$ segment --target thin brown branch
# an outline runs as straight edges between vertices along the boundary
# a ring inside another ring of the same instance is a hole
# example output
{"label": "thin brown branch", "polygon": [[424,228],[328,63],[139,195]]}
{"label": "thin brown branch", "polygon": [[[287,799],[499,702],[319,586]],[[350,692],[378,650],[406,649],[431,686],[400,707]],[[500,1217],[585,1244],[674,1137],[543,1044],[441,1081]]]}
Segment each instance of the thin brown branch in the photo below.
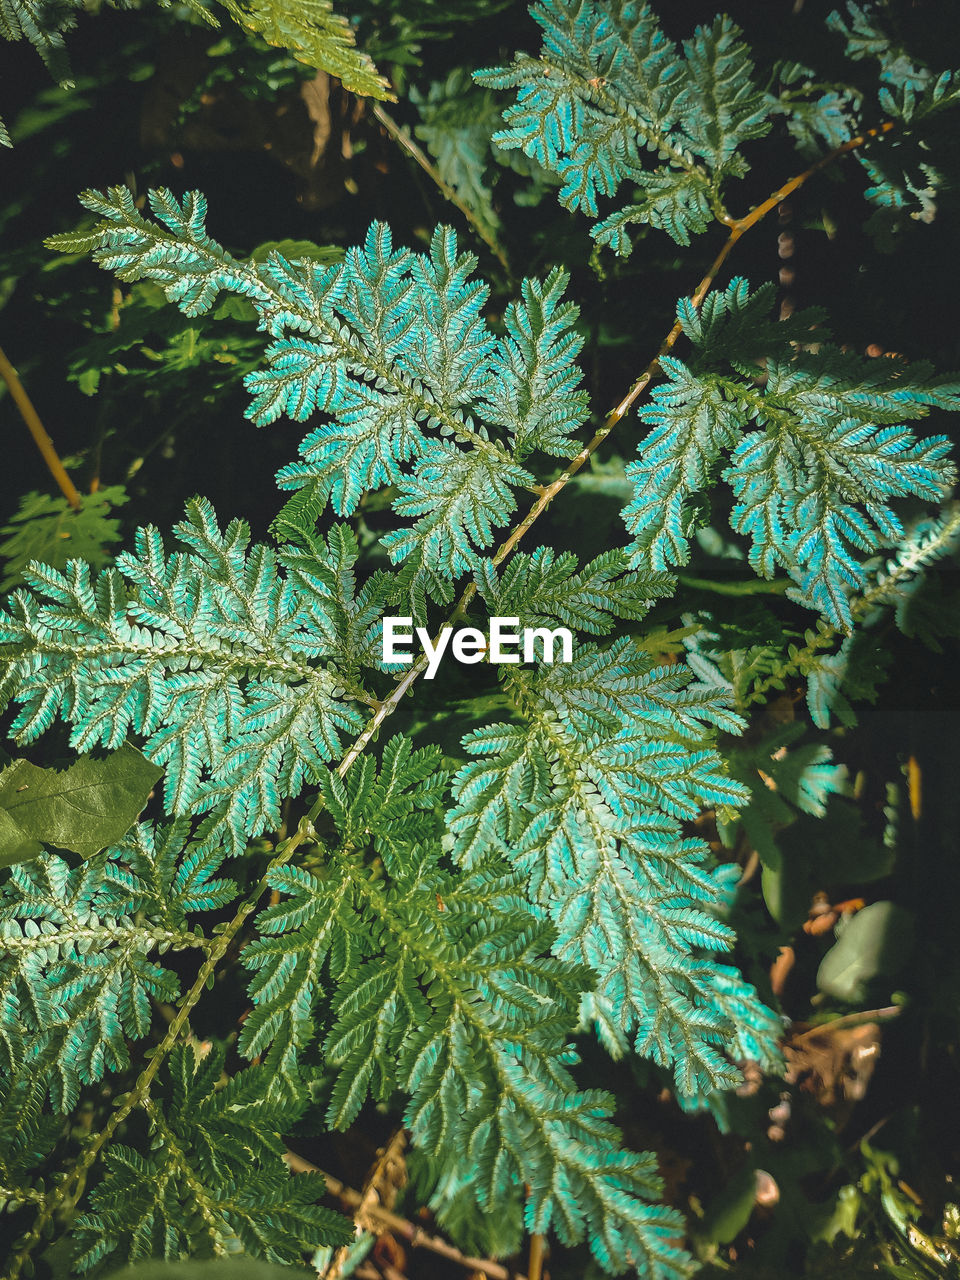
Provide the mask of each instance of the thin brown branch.
{"label": "thin brown branch", "polygon": [[377,102],[371,107],[372,113],[387,133],[420,167],[431,179],[444,197],[460,211],[477,234],[489,248],[511,278],[512,272],[506,252],[491,230],[461,198],[457,193],[442,177],[438,169],[414,139],[408,129],[402,126]]}
{"label": "thin brown branch", "polygon": [[794,1043],[808,1037],[815,1037],[825,1032],[829,1033],[841,1029],[847,1029],[873,1022],[889,1021],[901,1015],[902,1006],[888,1006],[886,1007],[849,1014],[832,1020],[819,1023],[800,1032],[788,1035],[787,1039]]}
{"label": "thin brown branch", "polygon": [[385,1263],[381,1265],[381,1274],[385,1280],[407,1280],[407,1277],[395,1267],[389,1264]]}
{"label": "thin brown branch", "polygon": [[545,1240],[543,1233],[532,1233],[530,1240],[528,1263],[528,1280],[541,1280]]}
{"label": "thin brown branch", "polygon": [[804,184],[817,173],[844,155],[860,148],[869,142],[882,137],[895,129],[895,122],[885,121],[878,126],[865,131],[825,155],[798,175],[790,179],[763,202],[742,218],[729,222],[732,230],[738,230],[740,235],[755,225],[781,202]]}
{"label": "thin brown branch", "polygon": [[[490,1260],[470,1257],[442,1238],[430,1234],[414,1223],[378,1204],[373,1204],[368,1210],[371,1225],[405,1240],[412,1248],[423,1248],[470,1271],[478,1272],[491,1280],[527,1280],[526,1277]],[[293,1152],[288,1150],[284,1159],[294,1172],[321,1173],[326,1182],[329,1194],[353,1212],[359,1207],[362,1197],[360,1193]]]}
{"label": "thin brown branch", "polygon": [[[354,1208],[353,1218],[358,1234],[373,1228],[373,1211],[385,1206],[382,1201],[384,1187],[390,1183],[392,1174],[399,1162],[402,1166],[403,1153],[406,1143],[406,1134],[402,1126],[394,1132],[386,1146],[378,1151],[376,1159],[365,1180],[363,1189]],[[324,1274],[324,1280],[338,1280],[349,1253],[349,1246],[343,1246],[336,1252]],[[401,1180],[406,1180],[403,1173]]]}
{"label": "thin brown branch", "polygon": [[4,352],[0,347],[0,377],[4,382],[47,466],[64,496],[74,509],[79,509],[81,505],[80,495],[67,473],[45,428],[16,371]]}

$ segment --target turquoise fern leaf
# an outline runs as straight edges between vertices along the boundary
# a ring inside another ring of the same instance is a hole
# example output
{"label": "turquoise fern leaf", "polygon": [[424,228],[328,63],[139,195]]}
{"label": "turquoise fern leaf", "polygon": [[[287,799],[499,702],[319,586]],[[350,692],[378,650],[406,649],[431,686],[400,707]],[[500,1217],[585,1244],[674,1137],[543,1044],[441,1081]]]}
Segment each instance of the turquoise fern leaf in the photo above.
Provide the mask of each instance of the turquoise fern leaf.
{"label": "turquoise fern leaf", "polygon": [[[504,149],[519,149],[562,178],[561,203],[597,218],[599,197],[619,197],[622,188],[633,189],[636,199],[593,225],[593,237],[625,255],[631,247],[626,228],[633,223],[645,223],[664,230],[682,245],[707,227],[719,208],[722,183],[749,170],[740,147],[769,131],[775,101],[755,87],[752,62],[737,27],[723,16],[708,28],[699,28],[680,51],[664,34],[648,5],[600,0],[551,0],[530,9],[545,34],[540,58],[519,54],[512,65],[475,73],[479,83],[500,89],[517,88],[517,102],[503,113],[506,127],[493,138]],[[658,165],[647,167],[643,152],[654,152]]]}
{"label": "turquoise fern leaf", "polygon": [[[891,503],[908,495],[935,502],[945,495],[955,476],[946,436],[918,439],[902,420],[924,417],[931,409],[960,409],[960,387],[952,377],[934,376],[929,366],[864,360],[826,345],[818,328],[816,350],[797,350],[794,342],[813,317],[795,316],[789,325],[755,324],[756,315],[770,306],[772,291],[765,287],[750,295],[745,281],[739,280],[707,300],[699,314],[685,301],[677,314],[695,349],[687,363],[667,356],[660,363],[666,378],[640,416],[652,429],[628,471],[636,496],[623,515],[633,535],[634,563],[659,569],[687,561],[694,495],[708,487],[721,456],[729,451],[729,465],[723,473],[736,499],[730,523],[751,540],[750,561],[758,573],[769,578],[780,564],[797,579],[797,596],[844,630],[852,626],[849,597],[867,585],[863,554],[897,543],[904,529]],[[762,361],[763,380],[755,372]]]}
{"label": "turquoise fern leaf", "polygon": [[907,218],[929,223],[936,217],[942,191],[951,185],[950,175],[934,157],[945,154],[956,132],[955,110],[960,104],[960,77],[955,70],[938,70],[926,62],[916,49],[906,48],[896,26],[887,31],[882,24],[886,16],[875,5],[862,6],[847,0],[845,16],[835,11],[827,17],[827,26],[844,38],[846,56],[854,61],[876,64],[875,108],[897,128],[875,146],[855,153],[869,180],[864,195],[876,208],[868,225],[889,248],[892,237]]}
{"label": "turquoise fern leaf", "polygon": [[634,642],[624,637],[605,650],[584,644],[572,663],[531,672],[512,668],[504,681],[526,723],[485,726],[464,740],[473,759],[454,778],[454,806],[448,816],[457,861],[468,870],[495,855],[506,858],[526,879],[531,898],[546,911],[556,927],[555,953],[569,962],[588,965],[597,976],[596,988],[585,996],[583,1010],[615,1054],[632,1042],[638,1051],[675,1070],[679,1091],[695,1099],[738,1078],[725,1052],[775,1063],[777,1021],[734,970],[698,954],[728,948],[733,936],[715,913],[729,898],[731,886],[727,870],[713,868],[704,842],[683,836],[678,818],[695,817],[703,805],[737,806],[749,795],[726,775],[707,732],[711,725],[737,732],[741,721],[725,708],[722,691],[695,684],[684,666],[661,667]]}
{"label": "turquoise fern leaf", "polygon": [[362,683],[364,670],[382,666],[382,620],[397,592],[396,575],[377,571],[359,585],[355,569],[361,553],[356,535],[347,524],[336,524],[323,539],[299,526],[289,526],[289,531],[298,544],[284,547],[278,560],[310,612],[316,632],[328,652],[337,654],[338,671],[348,680],[356,684]]}
{"label": "turquoise fern leaf", "polygon": [[218,811],[206,834],[209,848],[224,838],[235,852],[243,848],[247,838],[278,822],[281,796],[297,794],[340,749],[340,733],[358,730],[363,720],[345,695],[336,667],[336,650],[323,640],[315,619],[324,612],[324,598],[304,597],[280,570],[275,552],[263,545],[249,547],[249,529],[237,520],[221,533],[209,505],[196,499],[175,532],[187,549],[168,556],[156,529],[138,531],[135,551],[118,556],[116,567],[93,578],[81,561],[72,562],[66,575],[35,565],[28,575],[34,593],[18,592],[11,597],[10,612],[0,614],[0,640],[6,647],[0,689],[23,705],[13,729],[22,741],[31,741],[59,714],[72,724],[71,743],[82,751],[96,745],[118,746],[129,733],[142,736],[146,755],[166,768],[165,805],[172,816]]}
{"label": "turquoise fern leaf", "polygon": [[520,460],[535,450],[555,456],[568,457],[575,453],[578,446],[569,438],[588,417],[587,393],[579,386],[581,374],[575,362],[584,342],[575,327],[579,312],[577,307],[562,298],[570,277],[562,269],[554,268],[544,281],[524,279],[521,300],[509,303],[504,316],[506,335],[492,351],[491,382],[484,391],[481,413],[486,422],[503,427],[510,433],[513,449]]}
{"label": "turquoise fern leaf", "polygon": [[491,546],[496,526],[506,523],[516,506],[511,487],[532,483],[534,478],[522,468],[499,460],[493,461],[478,450],[467,455],[446,441],[424,452],[414,475],[401,481],[394,506],[399,515],[419,517],[413,525],[388,534],[382,543],[396,561],[419,549],[422,566],[454,581],[480,562],[475,550]]}
{"label": "turquoise fern leaf", "polygon": [[689,149],[706,162],[715,182],[728,174],[744,177],[749,167],[739,149],[744,143],[765,135],[770,129],[771,99],[756,88],[753,64],[746,47],[739,38],[742,32],[725,16],[718,16],[710,28],[699,28],[692,39],[684,43],[685,64],[691,88],[687,92],[696,96],[696,110],[689,98],[685,101],[681,125]]}
{"label": "turquoise fern leaf", "polygon": [[50,245],[67,251],[90,250],[98,262],[127,280],[154,279],[189,316],[208,311],[221,291],[236,293],[253,304],[262,325],[275,339],[266,350],[268,368],[245,379],[254,399],[247,414],[260,425],[286,414],[300,422],[321,411],[331,419],[308,434],[301,447],[302,460],[279,471],[279,485],[306,494],[281,520],[319,514],[329,500],[340,514],[350,514],[370,489],[395,484],[400,491],[393,509],[418,518],[386,543],[394,561],[413,556],[432,595],[443,601],[448,593],[430,577],[456,577],[471,569],[516,508],[514,489],[533,484],[521,461],[534,449],[561,457],[577,452],[571,437],[588,416],[575,358],[583,341],[576,332],[577,308],[561,300],[568,276],[556,269],[543,281],[525,281],[520,298],[506,309],[504,336],[497,338],[483,318],[488,286],[472,278],[476,258],[458,252],[453,232],[439,227],[425,256],[394,248],[388,227],[375,223],[361,248],[350,249],[341,264],[289,263],[274,252],[261,264],[233,260],[204,230],[205,202],[194,192],[180,204],[165,191],[151,193],[151,207],[161,227],[141,217],[125,187],[102,196],[88,191],[82,201],[102,219],[92,232],[51,238]]}

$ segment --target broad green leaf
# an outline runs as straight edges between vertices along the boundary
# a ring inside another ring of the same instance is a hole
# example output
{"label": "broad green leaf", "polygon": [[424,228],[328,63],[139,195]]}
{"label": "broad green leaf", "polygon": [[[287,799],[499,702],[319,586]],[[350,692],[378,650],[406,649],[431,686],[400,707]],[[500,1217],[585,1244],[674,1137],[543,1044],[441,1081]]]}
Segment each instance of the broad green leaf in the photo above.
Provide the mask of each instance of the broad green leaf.
{"label": "broad green leaf", "polygon": [[[104,758],[83,756],[63,771],[39,767],[20,759],[0,773],[0,806],[5,824],[0,830],[4,842],[2,863],[18,861],[37,853],[24,852],[31,840],[88,856],[121,839],[137,818],[162,770],[148,761],[135,747],[127,744]],[[21,852],[11,858],[6,848],[7,842]]]}
{"label": "broad green leaf", "polygon": [[713,1245],[731,1243],[747,1225],[755,1204],[757,1182],[755,1169],[748,1165],[733,1176],[708,1207],[705,1215],[696,1232],[697,1236]]}
{"label": "broad green leaf", "polygon": [[174,1262],[151,1260],[132,1265],[109,1273],[109,1280],[298,1280],[309,1280],[311,1273],[299,1267],[276,1265],[254,1257],[239,1256],[234,1258],[196,1259]]}
{"label": "broad green leaf", "polygon": [[0,868],[37,857],[43,852],[41,844],[23,832],[11,815],[0,808]]}
{"label": "broad green leaf", "polygon": [[851,1003],[857,1003],[866,997],[868,985],[874,978],[891,975],[898,972],[913,946],[914,927],[912,914],[892,901],[881,901],[868,906],[854,916],[844,928],[837,942],[823,958],[817,976],[817,986],[823,993]]}
{"label": "broad green leaf", "polygon": [[340,263],[344,258],[344,250],[338,246],[330,245],[320,245],[309,239],[283,239],[265,241],[254,248],[250,255],[250,261],[258,264],[266,262],[273,253],[279,254],[288,262],[313,261],[324,265]]}

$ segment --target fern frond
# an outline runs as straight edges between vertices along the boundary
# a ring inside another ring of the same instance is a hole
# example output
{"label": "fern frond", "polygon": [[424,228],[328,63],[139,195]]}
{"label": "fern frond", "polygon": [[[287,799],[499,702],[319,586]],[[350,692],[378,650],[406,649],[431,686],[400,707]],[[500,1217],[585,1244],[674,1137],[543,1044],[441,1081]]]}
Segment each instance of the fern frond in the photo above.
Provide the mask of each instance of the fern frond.
{"label": "fern frond", "polygon": [[682,130],[690,151],[705,161],[715,181],[730,173],[742,177],[749,169],[740,151],[741,145],[769,133],[770,98],[756,88],[753,77],[754,67],[738,27],[724,14],[716,18],[711,26],[698,28],[693,38],[683,44],[690,85],[695,86],[696,110],[690,96],[683,102],[686,110],[682,117]]}
{"label": "fern frond", "polygon": [[[0,1075],[0,1188],[0,1200],[18,1200],[22,1203],[37,1193],[33,1188],[36,1170],[48,1158],[64,1131],[66,1117],[45,1111],[46,1088],[42,1075],[36,1072],[31,1063],[12,1071],[5,1069]],[[17,1190],[28,1192],[18,1196]]]}
{"label": "fern frond", "polygon": [[675,1070],[679,1091],[692,1098],[729,1085],[737,1076],[723,1049],[775,1063],[777,1021],[732,969],[698,957],[700,949],[727,949],[732,935],[714,914],[731,892],[726,870],[712,868],[705,844],[683,836],[678,818],[696,816],[702,805],[737,806],[749,793],[726,776],[707,732],[712,724],[736,731],[740,721],[725,708],[722,692],[697,685],[683,666],[662,667],[625,637],[604,650],[584,645],[572,664],[529,672],[513,669],[505,681],[527,723],[488,726],[468,736],[464,744],[474,758],[454,779],[455,806],[448,816],[457,861],[468,869],[495,855],[504,857],[526,878],[531,897],[548,913],[556,928],[555,954],[571,963],[588,965],[597,975],[597,988],[585,996],[583,1010],[615,1054],[632,1041],[638,1051]]}
{"label": "fern frond", "polygon": [[74,509],[64,497],[54,497],[34,491],[23,496],[17,511],[0,530],[5,537],[0,544],[0,557],[4,562],[0,590],[5,592],[22,583],[22,571],[30,561],[37,560],[62,570],[68,559],[82,559],[93,567],[100,567],[111,558],[106,548],[120,539],[120,521],[109,517],[112,510],[126,503],[127,497],[124,486],[105,486],[92,493],[80,493],[80,508]]}
{"label": "fern frond", "polygon": [[873,6],[865,7],[848,0],[845,17],[835,10],[827,19],[827,27],[844,38],[846,56],[854,61],[876,63],[876,106],[886,119],[896,122],[898,129],[876,147],[856,154],[870,182],[864,193],[876,210],[868,225],[887,244],[906,218],[930,223],[936,217],[941,191],[951,185],[951,179],[934,158],[956,133],[956,118],[947,112],[960,106],[960,75],[954,70],[938,70],[924,62],[914,50],[905,48],[896,29],[884,30],[880,12]]}
{"label": "fern frond", "polygon": [[[390,82],[380,74],[369,56],[356,47],[354,32],[348,19],[335,12],[331,0],[218,0],[222,7],[234,21],[272,46],[286,50],[296,60],[340,78],[346,89],[360,96],[396,101]],[[77,13],[85,8],[84,0],[0,0],[0,37],[9,41],[26,40],[34,46],[53,78],[64,88],[71,88],[70,69],[64,35],[77,25]],[[204,0],[186,0],[185,8],[202,21],[216,28],[218,22]],[[111,9],[134,8],[129,0],[106,0]],[[9,135],[0,119],[0,146],[12,146]],[[175,8],[173,0],[159,0],[162,8]]]}
{"label": "fern frond", "polygon": [[[165,231],[141,216],[125,187],[102,196],[88,191],[83,202],[102,218],[95,230],[80,237],[85,249],[123,279],[152,278],[190,316],[208,311],[221,291],[233,292],[253,303],[261,324],[276,339],[267,349],[268,368],[245,378],[254,399],[248,415],[259,424],[272,422],[282,413],[303,421],[319,410],[332,419],[311,432],[301,446],[302,460],[280,470],[280,488],[307,491],[307,497],[280,518],[300,522],[330,501],[340,514],[350,514],[370,489],[395,484],[400,491],[393,509],[419,518],[387,542],[394,561],[413,555],[420,567],[422,584],[467,573],[515,509],[513,490],[533,482],[520,462],[534,449],[562,457],[577,451],[570,438],[588,416],[575,358],[582,342],[575,329],[577,309],[561,299],[568,277],[556,270],[543,281],[525,281],[521,298],[506,311],[506,335],[497,339],[482,317],[488,287],[470,277],[477,260],[459,252],[452,231],[438,227],[426,256],[394,248],[388,227],[375,223],[361,248],[350,249],[341,264],[290,263],[274,252],[261,264],[236,261],[205,234],[205,201],[195,192],[180,204],[165,191],[151,193],[151,208]],[[76,251],[79,241],[71,236],[51,238],[52,247]],[[431,594],[442,600],[450,593],[431,585]]]}
{"label": "fern frond", "polygon": [[221,532],[209,504],[195,499],[175,532],[186,550],[168,555],[156,529],[139,530],[134,551],[120,555],[114,567],[95,578],[81,561],[71,562],[65,575],[38,565],[27,573],[33,591],[13,594],[9,613],[0,613],[0,688],[23,705],[13,729],[23,742],[37,737],[59,714],[72,725],[71,743],[82,751],[99,744],[117,747],[129,733],[140,735],[148,758],[165,767],[166,808],[172,816],[219,810],[206,839],[212,848],[223,838],[238,852],[249,837],[278,822],[281,796],[297,794],[340,749],[340,733],[357,731],[363,723],[339,679],[333,625],[326,626],[326,643],[315,622],[325,611],[324,599],[302,595],[281,571],[275,552],[263,545],[249,547],[249,529],[237,520]]}
{"label": "fern frond", "polygon": [[420,93],[415,85],[410,85],[409,98],[418,108],[421,121],[415,128],[416,136],[424,141],[435,160],[440,177],[474,213],[485,228],[496,229],[499,223],[486,173],[491,159],[490,139],[500,119],[492,94],[485,93],[473,85],[469,72],[462,68],[454,68],[444,80],[431,83],[426,93]]}
{"label": "fern frond", "polygon": [[[632,247],[625,228],[632,223],[647,223],[661,229],[682,245],[707,227],[718,208],[724,180],[745,175],[749,167],[740,147],[769,131],[775,101],[753,84],[753,66],[737,27],[723,16],[709,28],[699,28],[681,51],[666,38],[648,4],[604,0],[548,0],[530,10],[545,34],[540,58],[519,54],[512,66],[477,72],[477,82],[497,89],[517,88],[517,102],[503,113],[506,127],[493,138],[504,149],[519,149],[562,178],[561,203],[597,218],[599,197],[619,197],[622,188],[633,188],[636,198],[595,225],[591,234],[623,255]],[[644,152],[653,152],[659,164],[652,168],[644,163]]]}
{"label": "fern frond", "polygon": [[0,0],[0,37],[10,41],[27,40],[34,47],[55,80],[69,85],[69,64],[66,56],[64,34],[76,26],[76,12],[83,7],[79,0]]}
{"label": "fern frond", "polygon": [[587,392],[580,387],[580,372],[575,362],[584,342],[575,328],[579,309],[562,298],[570,279],[567,273],[555,267],[544,281],[523,280],[521,300],[510,303],[504,317],[506,335],[494,350],[491,387],[485,391],[482,413],[486,421],[508,429],[516,455],[521,460],[535,450],[554,456],[570,457],[578,448],[570,438],[589,416]]}
{"label": "fern frond", "polygon": [[[269,879],[282,898],[257,918],[261,938],[247,947],[243,959],[255,972],[251,992],[257,1008],[244,1027],[243,1050],[254,1054],[276,1035],[281,1054],[304,1033],[324,976],[334,988],[333,1022],[323,1042],[324,1055],[337,1074],[327,1113],[331,1124],[349,1125],[368,1094],[383,1100],[400,1088],[410,1096],[404,1118],[416,1141],[444,1162],[470,1153],[470,1188],[480,1207],[491,1212],[508,1189],[527,1183],[526,1225],[531,1232],[552,1229],[568,1244],[589,1236],[595,1256],[611,1271],[633,1266],[644,1276],[686,1275],[689,1259],[669,1240],[677,1225],[673,1211],[648,1203],[659,1187],[652,1158],[621,1150],[605,1094],[578,1089],[569,1070],[576,1060],[566,1037],[589,973],[547,956],[551,931],[539,912],[522,898],[519,879],[489,864],[460,877],[441,869],[441,830],[432,812],[436,793],[432,777],[436,758],[396,741],[387,747],[380,771],[365,760],[342,781],[332,777],[323,785],[327,806],[339,829],[336,843],[320,850],[316,871],[280,867]],[[370,874],[369,856],[383,857],[390,879]],[[425,823],[410,829],[407,816],[419,809]]]}
{"label": "fern frond", "polygon": [[516,505],[511,487],[532,483],[533,477],[517,465],[492,461],[478,451],[468,455],[445,442],[423,453],[415,474],[399,483],[400,494],[394,504],[399,515],[419,517],[413,525],[388,534],[382,543],[396,561],[419,549],[422,566],[452,580],[475,568],[480,561],[475,551],[492,545],[495,527],[506,524]]}
{"label": "fern frond", "polygon": [[557,623],[592,634],[606,634],[614,628],[616,618],[635,621],[644,617],[657,599],[671,595],[674,581],[666,574],[629,571],[627,554],[619,551],[606,552],[579,570],[576,557],[569,553],[556,554],[549,548],[540,547],[532,554],[516,553],[499,572],[488,560],[483,561],[475,575],[478,591],[491,616],[517,616],[521,628]]}
{"label": "fern frond", "polygon": [[355,683],[362,683],[364,670],[382,667],[382,618],[398,595],[397,575],[383,572],[372,573],[361,586],[354,571],[361,554],[356,536],[348,524],[336,524],[322,539],[298,526],[294,530],[300,545],[283,547],[279,560],[291,582],[311,611],[314,627],[329,652],[337,654],[338,671]]}
{"label": "fern frond", "polygon": [[960,409],[960,387],[954,378],[934,376],[928,365],[867,361],[818,341],[816,352],[793,346],[801,326],[813,319],[796,316],[788,327],[753,324],[757,312],[770,302],[769,289],[751,295],[741,279],[707,302],[699,315],[684,301],[677,314],[696,351],[686,363],[667,356],[660,362],[667,381],[655,389],[641,418],[653,428],[627,472],[637,495],[623,514],[633,537],[634,563],[661,569],[686,562],[691,528],[691,498],[708,486],[721,456],[729,450],[729,465],[723,474],[736,496],[731,525],[751,539],[750,564],[767,578],[782,564],[799,583],[798,595],[843,630],[852,626],[849,597],[866,586],[863,554],[897,543],[904,530],[891,502],[911,495],[933,502],[943,497],[955,477],[946,436],[918,439],[902,421],[924,417],[931,408]]}
{"label": "fern frond", "polygon": [[124,845],[72,868],[55,854],[13,867],[0,887],[0,1043],[6,1072],[28,1071],[46,1085],[60,1110],[73,1109],[81,1086],[130,1065],[128,1041],[146,1036],[152,1020],[151,999],[174,1001],[180,992],[178,978],[152,958],[170,951],[206,947],[206,938],[186,925],[186,912],[219,907],[234,895],[229,881],[210,881],[217,859],[201,859],[183,845],[184,827],[176,824],[162,835],[142,825]]}
{"label": "fern frond", "polygon": [[335,12],[331,0],[219,0],[235,21],[273,46],[285,50],[299,61],[337,77],[348,90],[358,95],[391,101],[396,100],[390,82],[378,72],[371,58],[356,47],[354,32],[348,19]]}
{"label": "fern frond", "polygon": [[148,1155],[115,1143],[105,1154],[106,1176],[90,1195],[89,1210],[76,1218],[74,1268],[82,1274],[105,1262],[129,1264],[145,1258],[220,1257],[241,1252],[279,1263],[300,1264],[303,1254],[325,1244],[344,1245],[354,1236],[351,1222],[316,1203],[327,1191],[322,1175],[291,1175],[283,1161],[284,1135],[304,1106],[273,1089],[266,1069],[253,1066],[235,1075],[222,1089],[218,1087],[225,1057],[221,1048],[210,1048],[203,1058],[190,1045],[179,1045],[170,1055],[157,1096],[145,1104],[153,1141]]}

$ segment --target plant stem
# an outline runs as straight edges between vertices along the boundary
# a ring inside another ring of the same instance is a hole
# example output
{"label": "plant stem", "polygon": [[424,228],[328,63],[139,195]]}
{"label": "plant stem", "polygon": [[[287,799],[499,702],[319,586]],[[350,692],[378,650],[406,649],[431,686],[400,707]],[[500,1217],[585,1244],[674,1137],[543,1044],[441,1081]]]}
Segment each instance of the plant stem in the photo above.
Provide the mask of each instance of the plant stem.
{"label": "plant stem", "polygon": [[437,168],[413,138],[409,130],[402,126],[378,103],[373,103],[372,113],[388,134],[407,152],[432,180],[445,198],[459,210],[501,264],[509,277],[513,277],[506,252],[491,230],[459,196],[456,192],[442,177]]}
{"label": "plant stem", "polygon": [[194,1007],[214,975],[216,966],[226,953],[234,938],[268,886],[268,878],[271,871],[288,860],[297,847],[313,830],[302,822],[299,830],[284,843],[272,860],[255,889],[243,902],[234,917],[221,928],[189,991],[180,999],[178,1010],[161,1041],[150,1053],[149,1060],[129,1093],[117,1099],[118,1105],[101,1131],[89,1139],[82,1153],[67,1176],[46,1194],[33,1225],[19,1249],[11,1259],[5,1280],[16,1280],[32,1250],[43,1239],[44,1231],[57,1209],[81,1184],[100,1152],[135,1108],[143,1103],[151,1085],[166,1057],[174,1047]]}
{"label": "plant stem", "polygon": [[[413,1248],[423,1248],[459,1265],[467,1270],[478,1272],[491,1280],[528,1280],[499,1263],[466,1255],[450,1243],[437,1236],[432,1236],[415,1223],[379,1205],[372,1205],[367,1211],[372,1225],[378,1226],[403,1239]],[[285,1157],[286,1163],[296,1173],[320,1173],[326,1181],[328,1192],[346,1207],[354,1211],[361,1204],[361,1194],[295,1153],[288,1151]]]}
{"label": "plant stem", "polygon": [[738,597],[762,594],[767,595],[782,595],[794,584],[788,579],[777,579],[770,581],[762,579],[737,580],[729,582],[713,581],[684,574],[677,574],[677,579],[681,584],[689,588],[711,592],[717,594]]}
{"label": "plant stem", "polygon": [[885,1022],[900,1016],[903,1011],[903,1006],[890,1006],[868,1010],[842,1016],[831,1020],[818,1023],[800,1032],[790,1034],[788,1038],[792,1044],[809,1037],[815,1037],[825,1032],[830,1033],[840,1029],[847,1029],[873,1022]]}
{"label": "plant stem", "polygon": [[0,376],[3,380],[46,464],[65,498],[74,509],[79,509],[81,505],[80,495],[67,473],[45,428],[16,371],[4,352],[0,347]]}
{"label": "plant stem", "polygon": [[[365,1180],[364,1186],[354,1210],[353,1217],[358,1233],[370,1229],[372,1211],[381,1205],[381,1187],[385,1184],[389,1185],[393,1165],[402,1164],[403,1153],[406,1143],[406,1132],[401,1126],[394,1132],[386,1146],[378,1151],[376,1159]],[[323,1276],[323,1280],[339,1280],[351,1246],[342,1246],[335,1254]]]}
{"label": "plant stem", "polygon": [[543,1234],[539,1233],[531,1234],[528,1261],[528,1280],[541,1280],[545,1238]]}

